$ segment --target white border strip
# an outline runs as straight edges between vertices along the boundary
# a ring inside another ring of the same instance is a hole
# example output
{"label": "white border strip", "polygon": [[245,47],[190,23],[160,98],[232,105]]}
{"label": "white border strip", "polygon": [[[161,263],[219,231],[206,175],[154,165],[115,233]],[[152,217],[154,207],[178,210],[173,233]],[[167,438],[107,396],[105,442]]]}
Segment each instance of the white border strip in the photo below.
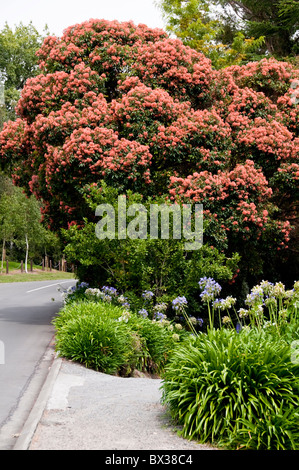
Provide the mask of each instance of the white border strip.
{"label": "white border strip", "polygon": [[48,288],[54,286],[67,283],[71,282],[71,280],[67,281],[60,282],[53,284],[37,288],[26,292],[26,293],[30,293],[36,291]]}

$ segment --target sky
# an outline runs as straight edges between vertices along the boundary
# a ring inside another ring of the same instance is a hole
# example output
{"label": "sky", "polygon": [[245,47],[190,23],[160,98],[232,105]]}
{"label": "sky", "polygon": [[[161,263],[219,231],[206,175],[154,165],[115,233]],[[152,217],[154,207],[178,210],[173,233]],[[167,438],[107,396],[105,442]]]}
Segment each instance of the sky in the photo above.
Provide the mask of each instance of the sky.
{"label": "sky", "polygon": [[64,29],[75,24],[91,19],[100,19],[124,21],[132,20],[136,24],[143,23],[152,28],[156,27],[165,29],[161,12],[155,4],[154,0],[4,0],[0,0],[1,4],[0,13],[0,29],[2,29],[6,22],[12,28],[21,22],[26,26],[31,20],[34,27],[41,33],[47,23],[50,34],[61,36]]}

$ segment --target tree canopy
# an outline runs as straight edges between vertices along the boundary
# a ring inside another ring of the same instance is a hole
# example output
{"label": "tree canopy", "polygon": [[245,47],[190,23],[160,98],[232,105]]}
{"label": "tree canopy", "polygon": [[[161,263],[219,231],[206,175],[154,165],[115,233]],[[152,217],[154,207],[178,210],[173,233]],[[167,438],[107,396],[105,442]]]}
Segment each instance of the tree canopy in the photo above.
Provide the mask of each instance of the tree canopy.
{"label": "tree canopy", "polygon": [[25,263],[25,270],[27,271],[28,256],[34,257],[38,259],[48,252],[48,254],[56,254],[59,250],[59,241],[57,236],[48,230],[46,230],[40,222],[41,218],[40,204],[33,195],[27,197],[24,193],[21,188],[14,186],[8,177],[0,174],[0,236],[2,256],[1,267],[3,267],[4,256],[6,252],[6,248],[11,245],[15,246],[20,254],[21,252],[24,257]]}
{"label": "tree canopy", "polygon": [[163,196],[169,201],[203,203],[206,223],[205,240],[228,256],[237,251],[241,254],[244,270],[256,276],[267,270],[278,274],[282,262],[288,263],[287,275],[293,276],[298,234],[297,222],[298,202],[298,110],[293,101],[294,88],[299,79],[299,71],[289,63],[270,58],[216,71],[207,57],[176,39],[170,39],[164,31],[129,22],[123,23],[100,20],[91,20],[67,29],[61,38],[49,36],[38,53],[40,74],[27,80],[17,107],[18,119],[5,125],[0,137],[0,156],[3,167],[10,168],[16,183],[41,200],[45,219],[54,230],[73,225],[83,225],[85,217],[92,217],[86,199],[90,186],[101,192],[103,182],[122,194],[129,190],[152,198]]}
{"label": "tree canopy", "polygon": [[245,30],[248,34],[256,38],[261,35],[265,36],[265,45],[268,52],[279,57],[284,57],[298,54],[299,50],[299,6],[297,0],[265,0],[262,2],[254,0],[220,0],[220,2],[225,8],[231,7],[239,18],[245,23]]}
{"label": "tree canopy", "polygon": [[210,57],[216,67],[220,67],[252,60],[259,55],[270,54],[278,58],[284,58],[298,55],[298,41],[299,15],[298,2],[294,0],[266,0],[262,2],[253,0],[159,0],[157,2],[163,13],[166,23],[167,30],[178,37],[186,44],[204,53]]}
{"label": "tree canopy", "polygon": [[42,44],[45,37],[49,34],[46,26],[43,34],[40,34],[32,24],[26,25],[20,24],[15,26],[14,30],[6,23],[0,34],[0,81],[4,82],[5,86],[5,108],[2,112],[0,127],[5,120],[16,118],[14,109],[20,97],[20,92],[24,86],[27,79],[38,73],[38,60],[36,54]]}

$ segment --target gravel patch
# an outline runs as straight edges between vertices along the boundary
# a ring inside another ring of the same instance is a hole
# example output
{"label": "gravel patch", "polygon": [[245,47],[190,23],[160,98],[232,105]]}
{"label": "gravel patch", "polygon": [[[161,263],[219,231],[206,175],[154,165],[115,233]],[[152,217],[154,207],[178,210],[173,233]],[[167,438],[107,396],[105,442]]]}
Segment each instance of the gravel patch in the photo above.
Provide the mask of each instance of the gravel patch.
{"label": "gravel patch", "polygon": [[135,378],[124,378],[108,375],[87,369],[81,365],[63,360],[60,371],[54,384],[45,409],[30,445],[29,450],[171,450],[216,450],[211,446],[184,439],[177,434],[178,428],[173,425],[165,409],[160,402],[161,394],[161,380],[156,378],[139,377]]}

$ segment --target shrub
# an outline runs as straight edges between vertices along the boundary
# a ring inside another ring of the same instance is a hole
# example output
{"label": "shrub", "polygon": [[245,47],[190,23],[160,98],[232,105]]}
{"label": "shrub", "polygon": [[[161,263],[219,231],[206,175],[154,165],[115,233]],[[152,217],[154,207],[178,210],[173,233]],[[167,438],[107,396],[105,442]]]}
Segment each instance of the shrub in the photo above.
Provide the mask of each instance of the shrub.
{"label": "shrub", "polygon": [[160,373],[164,367],[177,342],[188,334],[174,330],[169,321],[154,321],[148,318],[143,318],[119,306],[103,301],[78,300],[75,296],[73,301],[69,301],[53,321],[56,329],[56,348],[61,356],[81,363],[90,368],[110,374],[115,373],[122,375],[130,375],[134,369],[151,373]]}
{"label": "shrub", "polygon": [[128,323],[130,328],[138,334],[144,341],[144,358],[142,366],[142,369],[149,372],[158,373],[162,372],[170,356],[177,344],[176,337],[179,342],[180,337],[184,338],[184,333],[178,334],[172,328],[168,328],[168,324],[157,321],[152,321],[147,318],[143,318],[132,315]]}
{"label": "shrub", "polygon": [[212,330],[205,334],[201,334],[189,344],[177,348],[166,366],[163,376],[163,403],[168,405],[172,416],[182,426],[182,436],[189,438],[195,438],[203,442],[209,441],[232,448],[263,449],[299,449],[299,418],[298,409],[299,365],[291,362],[290,346],[276,336],[272,342],[266,333],[255,329],[248,331],[244,330],[239,334],[232,330]]}
{"label": "shrub", "polygon": [[[191,299],[196,297],[198,289],[197,279],[202,275],[214,276],[221,280],[230,280],[237,269],[240,259],[237,253],[233,253],[229,258],[217,248],[204,244],[201,249],[185,251],[185,239],[179,240],[171,238],[170,232],[170,239],[153,239],[149,237],[145,239],[119,239],[117,223],[115,239],[98,239],[95,232],[96,222],[87,222],[83,227],[75,225],[64,231],[63,235],[66,243],[65,252],[69,262],[79,263],[78,276],[80,280],[84,280],[97,287],[107,284],[115,286],[119,291],[129,293],[131,298],[137,295],[140,299],[143,290],[152,290],[157,297],[168,296],[168,301],[182,292]],[[86,187],[85,198],[93,213],[97,206],[104,203],[109,203],[114,207],[116,223],[118,219],[118,196],[115,188],[103,186],[100,192],[97,187]],[[169,202],[163,198],[146,198],[139,194],[134,194],[128,190],[126,194],[126,203],[128,207],[132,204],[138,204],[142,203],[150,214],[150,205],[156,202],[161,206]],[[220,237],[218,232],[218,241]]]}
{"label": "shrub", "polygon": [[59,326],[56,333],[56,347],[60,355],[68,359],[84,364],[86,367],[109,374],[113,374],[134,363],[134,355],[136,351],[132,336],[130,330],[122,322],[118,322],[107,314],[103,316],[93,306],[83,305],[83,311],[90,308],[90,312],[82,314],[82,305],[73,304],[72,309],[67,312],[68,319],[64,319],[61,326],[58,321],[55,326]]}
{"label": "shrub", "polygon": [[71,300],[67,301],[65,307],[60,311],[58,316],[53,320],[53,323],[57,329],[61,328],[69,322],[69,321],[78,317],[86,316],[90,316],[96,318],[104,318],[117,319],[122,315],[123,311],[121,308],[107,303],[105,304],[94,301],[87,300],[86,295],[83,299],[83,294],[81,294],[81,298],[79,299],[75,297]]}

